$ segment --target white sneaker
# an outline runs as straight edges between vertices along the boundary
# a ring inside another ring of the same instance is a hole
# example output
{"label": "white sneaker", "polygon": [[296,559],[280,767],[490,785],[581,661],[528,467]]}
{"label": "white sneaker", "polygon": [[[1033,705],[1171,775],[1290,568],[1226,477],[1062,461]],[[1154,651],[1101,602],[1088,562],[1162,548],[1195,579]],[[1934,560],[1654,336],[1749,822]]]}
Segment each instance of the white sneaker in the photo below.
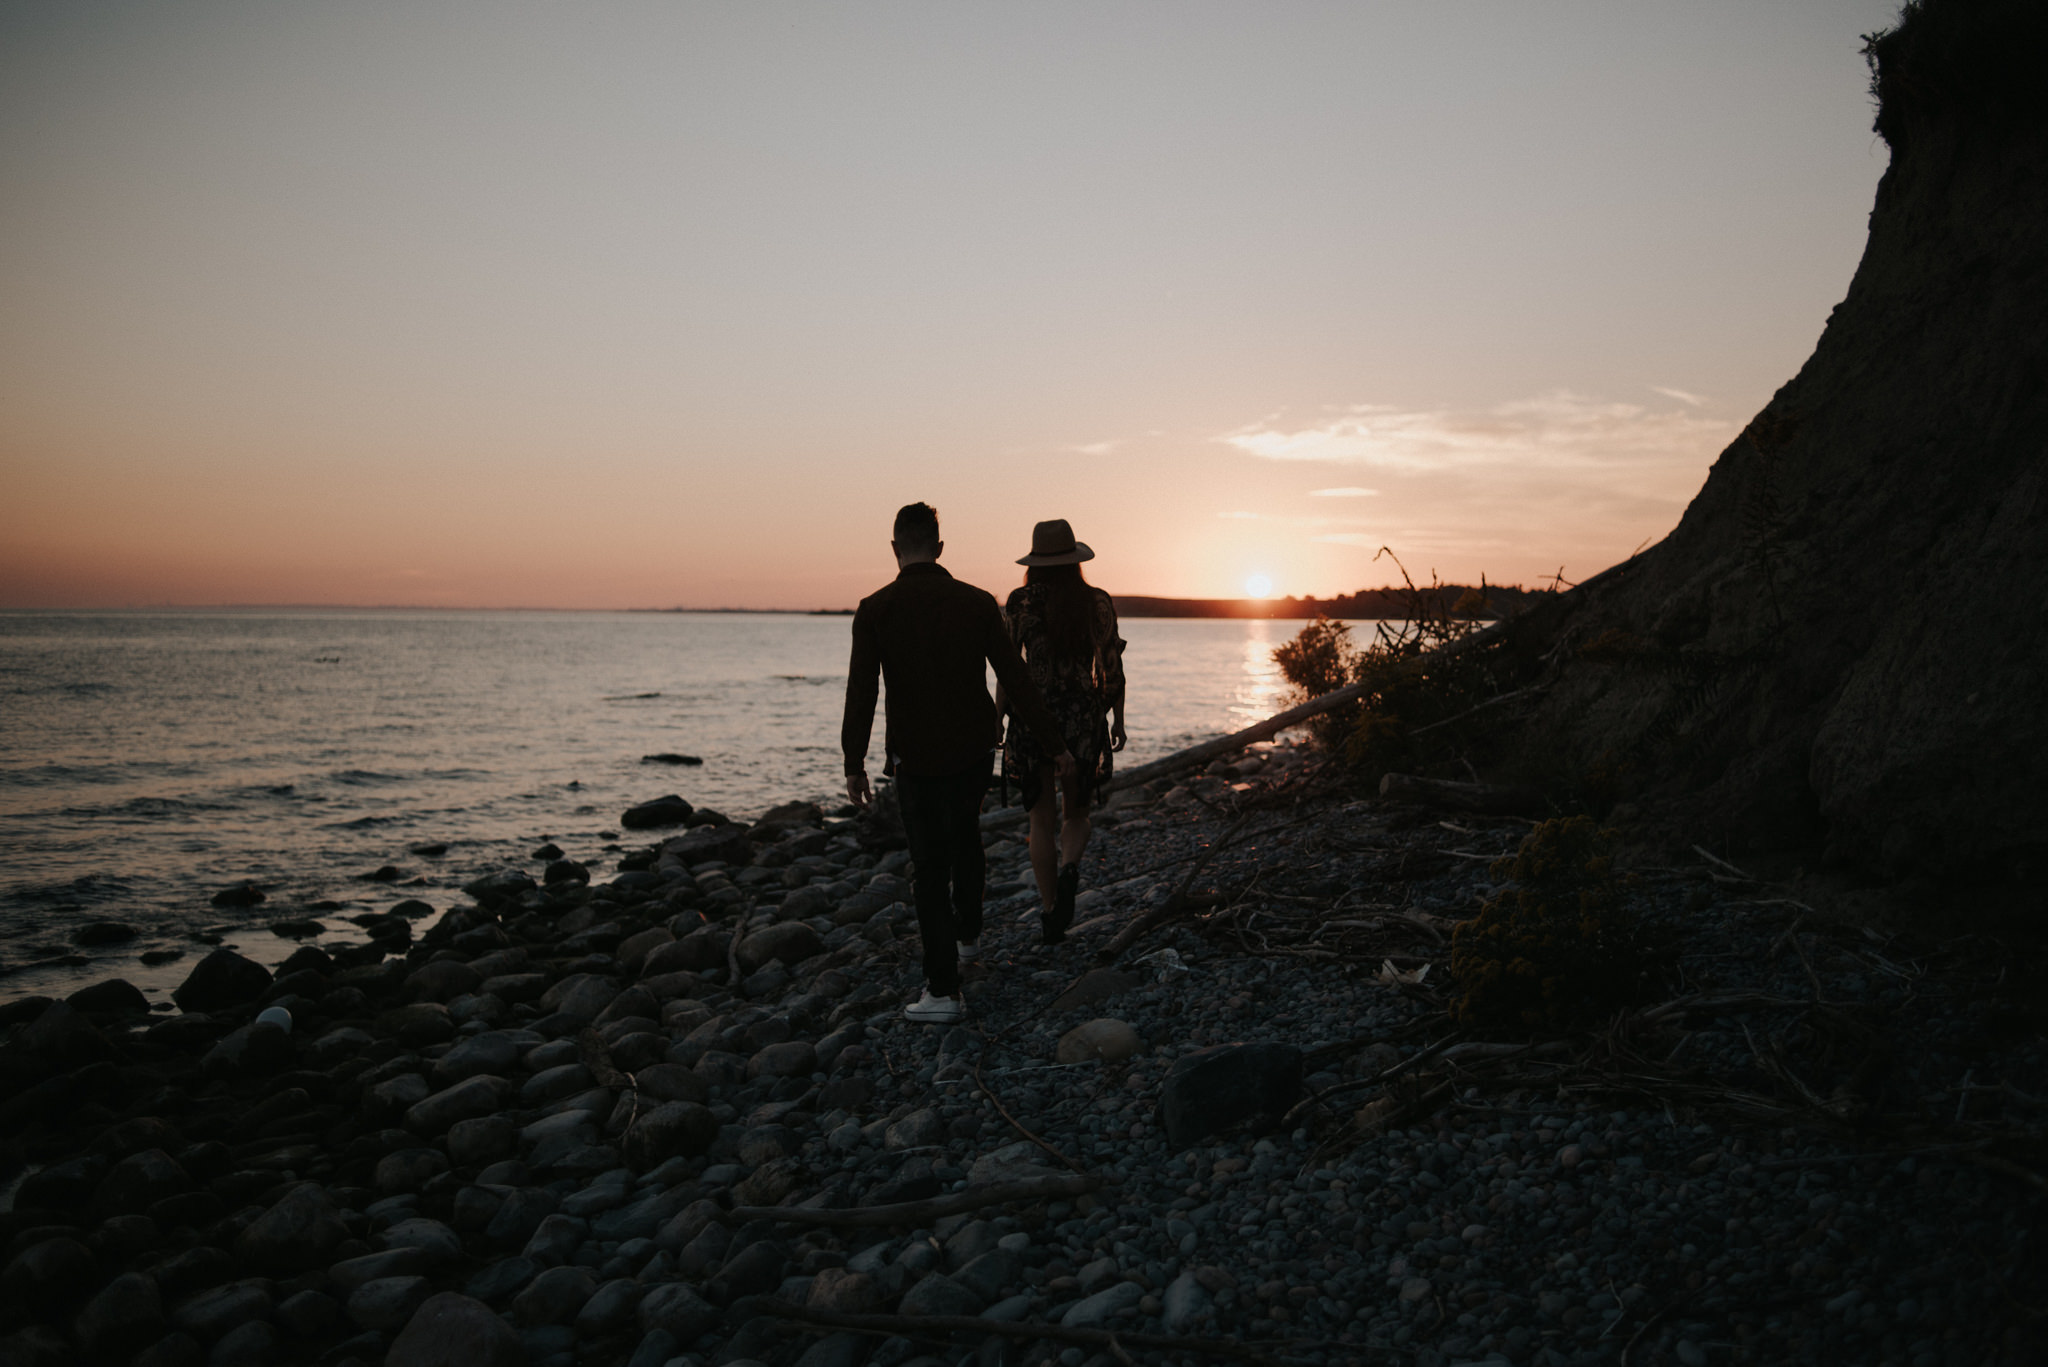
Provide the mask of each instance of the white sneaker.
{"label": "white sneaker", "polygon": [[962,962],[979,961],[981,948],[978,939],[959,942],[957,948],[958,960]]}
{"label": "white sneaker", "polygon": [[917,1002],[907,1005],[904,1009],[905,1018],[914,1022],[938,1024],[953,1024],[964,1017],[964,1002],[958,997],[934,997],[927,987]]}

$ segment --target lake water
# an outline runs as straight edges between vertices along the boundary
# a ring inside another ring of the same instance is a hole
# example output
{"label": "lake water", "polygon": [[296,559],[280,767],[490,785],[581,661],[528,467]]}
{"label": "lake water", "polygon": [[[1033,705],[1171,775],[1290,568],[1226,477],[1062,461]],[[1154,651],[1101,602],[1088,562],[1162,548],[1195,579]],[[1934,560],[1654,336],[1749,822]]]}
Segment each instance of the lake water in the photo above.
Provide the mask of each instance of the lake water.
{"label": "lake water", "polygon": [[[312,912],[336,931],[323,944],[362,938],[343,919],[416,895],[442,909],[476,873],[527,858],[545,836],[597,871],[613,864],[600,848],[624,807],[671,791],[742,820],[791,797],[843,803],[838,735],[851,619],[767,614],[712,614],[233,610],[0,614],[0,999],[64,992],[116,974],[155,990],[180,980],[211,934],[270,964],[294,947],[265,928],[316,903],[346,903]],[[1278,709],[1287,691],[1270,654],[1300,626],[1287,621],[1128,619],[1128,765],[1246,726]],[[77,930],[102,919],[137,925],[141,937],[105,948],[79,948]],[[245,879],[264,887],[269,900],[245,911],[211,907],[211,893]],[[673,768],[641,762],[660,751],[701,756],[701,767]],[[363,873],[396,864],[411,887],[363,881]],[[148,968],[141,953],[183,949],[184,960]],[[409,853],[428,841],[449,845],[440,858]],[[879,773],[880,720],[870,767]]]}

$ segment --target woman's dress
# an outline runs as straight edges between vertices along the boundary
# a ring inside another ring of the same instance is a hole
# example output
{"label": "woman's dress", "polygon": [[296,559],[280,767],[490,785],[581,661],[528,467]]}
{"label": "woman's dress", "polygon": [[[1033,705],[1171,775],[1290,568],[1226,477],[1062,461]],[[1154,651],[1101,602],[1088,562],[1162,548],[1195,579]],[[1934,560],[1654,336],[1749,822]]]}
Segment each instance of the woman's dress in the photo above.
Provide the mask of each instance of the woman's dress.
{"label": "woman's dress", "polygon": [[[1010,634],[1076,761],[1084,801],[1108,781],[1113,763],[1108,715],[1123,702],[1125,683],[1121,658],[1125,642],[1119,638],[1116,614],[1109,594],[1090,587],[1094,610],[1090,626],[1091,651],[1081,657],[1065,656],[1054,650],[1047,622],[1049,585],[1027,584],[1012,592],[1004,608]],[[1051,768],[1022,727],[1012,722],[1003,750],[1004,779],[1018,786],[1024,806],[1036,805],[1043,776]]]}

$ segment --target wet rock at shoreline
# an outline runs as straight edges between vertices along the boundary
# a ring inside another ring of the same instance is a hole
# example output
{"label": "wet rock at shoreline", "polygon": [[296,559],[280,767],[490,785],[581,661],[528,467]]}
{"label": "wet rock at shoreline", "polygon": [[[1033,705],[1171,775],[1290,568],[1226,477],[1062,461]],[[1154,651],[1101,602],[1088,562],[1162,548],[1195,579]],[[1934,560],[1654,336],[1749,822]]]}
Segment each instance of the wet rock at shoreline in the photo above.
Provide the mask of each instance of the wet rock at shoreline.
{"label": "wet rock at shoreline", "polygon": [[678,795],[670,794],[626,809],[621,815],[620,824],[628,830],[653,829],[682,825],[689,819],[694,809],[692,804]]}

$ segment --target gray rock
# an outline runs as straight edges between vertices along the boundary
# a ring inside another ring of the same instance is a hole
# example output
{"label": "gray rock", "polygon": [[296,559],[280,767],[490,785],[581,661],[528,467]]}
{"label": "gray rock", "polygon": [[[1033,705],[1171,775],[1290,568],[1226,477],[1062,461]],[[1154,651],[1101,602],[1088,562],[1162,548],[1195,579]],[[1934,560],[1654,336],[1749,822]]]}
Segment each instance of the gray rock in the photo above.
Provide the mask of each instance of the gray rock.
{"label": "gray rock", "polygon": [[385,1229],[379,1238],[387,1250],[409,1248],[418,1250],[432,1268],[442,1268],[453,1264],[463,1256],[460,1237],[446,1224],[429,1218],[415,1217],[397,1222]]}
{"label": "gray rock", "polygon": [[1007,1250],[993,1249],[971,1260],[953,1275],[957,1281],[986,1303],[993,1302],[1022,1285],[1024,1269],[1022,1259]]}
{"label": "gray rock", "polygon": [[523,1250],[525,1257],[543,1266],[552,1266],[565,1262],[582,1242],[588,1228],[584,1221],[564,1214],[552,1214],[542,1220]]}
{"label": "gray rock", "polygon": [[1165,1332],[1176,1335],[1185,1335],[1210,1311],[1211,1297],[1207,1289],[1198,1281],[1193,1272],[1182,1272],[1167,1288],[1164,1295],[1162,1318]]}
{"label": "gray rock", "polygon": [[665,1329],[656,1328],[646,1332],[627,1361],[624,1367],[665,1367],[671,1360],[681,1356],[681,1345],[672,1333]]}
{"label": "gray rock", "polygon": [[373,1169],[372,1183],[378,1191],[393,1195],[418,1192],[433,1178],[450,1169],[449,1161],[439,1150],[423,1148],[399,1149],[381,1158]]}
{"label": "gray rock", "polygon": [[1060,1320],[1062,1327],[1073,1328],[1099,1328],[1109,1323],[1123,1310],[1135,1307],[1145,1294],[1135,1282],[1119,1282],[1070,1306]]}
{"label": "gray rock", "polygon": [[520,1042],[506,1031],[486,1031],[457,1042],[433,1066],[433,1079],[443,1087],[472,1076],[487,1074],[502,1076],[508,1074],[517,1066],[521,1052]]}
{"label": "gray rock", "polygon": [[306,1271],[330,1262],[333,1249],[346,1235],[346,1229],[322,1190],[313,1184],[302,1184],[282,1197],[238,1235],[235,1246],[245,1265],[284,1274]]}
{"label": "gray rock", "polygon": [[303,1290],[288,1297],[276,1307],[274,1322],[286,1332],[298,1338],[324,1338],[336,1331],[341,1321],[341,1305],[332,1297],[315,1290]]}
{"label": "gray rock", "polygon": [[[206,1351],[196,1338],[181,1331],[173,1331],[143,1350],[130,1360],[129,1367],[197,1367],[206,1360]],[[65,1354],[54,1360],[63,1367],[70,1367],[71,1357],[67,1346]]]}
{"label": "gray rock", "polygon": [[197,963],[181,985],[173,991],[172,998],[181,1011],[199,1013],[229,1010],[255,1001],[270,988],[272,975],[260,965],[230,949],[218,947]]}
{"label": "gray rock", "polygon": [[617,1278],[603,1284],[587,1299],[575,1316],[575,1325],[581,1333],[595,1337],[604,1335],[631,1322],[641,1298],[646,1294],[647,1288],[631,1278]]}
{"label": "gray rock", "polygon": [[558,1014],[586,1022],[593,1021],[620,992],[620,983],[609,976],[582,972],[564,977],[540,996],[539,1005],[544,1014]]}
{"label": "gray rock", "polygon": [[365,1113],[373,1120],[387,1120],[400,1116],[411,1107],[432,1094],[432,1088],[424,1076],[416,1073],[407,1073],[376,1084],[369,1089],[364,1100]]}
{"label": "gray rock", "polygon": [[925,1276],[906,1292],[900,1304],[899,1313],[905,1315],[978,1315],[986,1303],[985,1299],[970,1288],[941,1273],[934,1272]]}
{"label": "gray rock", "polygon": [[813,1278],[805,1303],[809,1308],[836,1313],[868,1313],[879,1308],[883,1301],[882,1290],[874,1275],[843,1268],[825,1268]]}
{"label": "gray rock", "polygon": [[708,1099],[709,1092],[705,1082],[691,1070],[676,1063],[663,1062],[641,1069],[634,1075],[641,1095],[656,1102],[679,1101],[702,1103]]}
{"label": "gray rock", "polygon": [[485,1230],[485,1237],[502,1244],[525,1244],[548,1216],[555,1214],[559,1208],[559,1197],[545,1188],[529,1187],[516,1190],[509,1194]]}
{"label": "gray rock", "polygon": [[1125,1062],[1144,1049],[1144,1039],[1127,1023],[1110,1017],[1088,1021],[1061,1036],[1056,1048],[1056,1060],[1064,1065],[1099,1060],[1108,1063]]}
{"label": "gray rock", "polygon": [[179,1304],[170,1316],[173,1325],[202,1339],[215,1339],[236,1327],[252,1320],[268,1321],[273,1313],[274,1301],[269,1282],[258,1279],[250,1279],[203,1291]]}
{"label": "gray rock", "polygon": [[795,1367],[859,1367],[872,1341],[867,1337],[850,1333],[838,1333],[824,1336],[816,1340],[797,1359]]}
{"label": "gray rock", "polygon": [[154,1148],[133,1154],[113,1166],[101,1181],[95,1194],[94,1205],[105,1213],[145,1211],[154,1202],[189,1190],[192,1182],[186,1171],[161,1149]]}
{"label": "gray rock", "polygon": [[543,1106],[581,1093],[594,1085],[594,1078],[581,1062],[569,1062],[537,1072],[521,1086],[519,1095],[520,1105],[529,1108]]}
{"label": "gray rock", "polygon": [[499,1316],[474,1298],[447,1291],[425,1299],[392,1344],[383,1367],[525,1367],[525,1355],[517,1335]]}
{"label": "gray rock", "polygon": [[627,1132],[621,1147],[626,1164],[637,1172],[645,1172],[676,1156],[694,1157],[707,1151],[717,1136],[719,1123],[716,1117],[701,1104],[677,1101],[664,1103],[636,1119]]}
{"label": "gray rock", "polygon": [[574,1266],[556,1266],[540,1273],[512,1300],[511,1313],[520,1324],[531,1325],[569,1323],[592,1296],[596,1288],[595,1280],[587,1269]]}
{"label": "gray rock", "polygon": [[816,1048],[806,1040],[790,1040],[765,1046],[750,1058],[747,1067],[747,1076],[751,1079],[763,1077],[775,1078],[806,1077],[819,1070]]}
{"label": "gray rock", "polygon": [[912,1112],[887,1127],[884,1133],[884,1145],[891,1150],[925,1147],[939,1143],[944,1137],[945,1129],[944,1122],[936,1110],[928,1108]]}
{"label": "gray rock", "polygon": [[354,1289],[347,1300],[348,1317],[362,1329],[394,1332],[401,1329],[432,1293],[431,1284],[422,1276],[398,1276],[371,1280]]}
{"label": "gray rock", "polygon": [[279,1343],[279,1335],[268,1321],[254,1320],[242,1324],[222,1336],[214,1345],[207,1357],[208,1367],[267,1367]]}
{"label": "gray rock", "polygon": [[492,1304],[504,1301],[514,1295],[543,1270],[532,1261],[523,1257],[510,1257],[490,1265],[471,1278],[466,1287],[467,1294],[474,1299]]}
{"label": "gray rock", "polygon": [[92,1252],[81,1242],[67,1235],[38,1241],[12,1259],[0,1275],[0,1295],[17,1303],[33,1305],[66,1304],[98,1280],[98,1269]]}
{"label": "gray rock", "polygon": [[128,1352],[159,1337],[165,1328],[161,1301],[156,1283],[143,1273],[129,1272],[115,1277],[88,1302],[75,1318],[74,1329],[81,1345],[88,1354],[111,1356]]}
{"label": "gray rock", "polygon": [[638,1323],[644,1334],[659,1328],[669,1333],[677,1343],[689,1344],[715,1325],[719,1318],[719,1311],[685,1283],[672,1282],[653,1287],[641,1300],[637,1310]]}
{"label": "gray rock", "polygon": [[480,1167],[508,1156],[516,1151],[518,1131],[512,1120],[503,1116],[491,1115],[457,1121],[448,1130],[446,1145],[450,1158],[459,1167]]}
{"label": "gray rock", "polygon": [[817,931],[802,920],[779,922],[748,934],[741,941],[735,954],[743,972],[752,973],[774,960],[793,966],[824,951],[824,944]]}
{"label": "gray rock", "polygon": [[1280,1116],[1300,1098],[1302,1053],[1292,1046],[1268,1042],[1217,1046],[1183,1056],[1171,1067],[1162,1086],[1158,1113],[1171,1145],[1179,1149],[1248,1121]]}
{"label": "gray rock", "polygon": [[490,1117],[511,1101],[512,1085],[504,1079],[490,1074],[478,1074],[466,1078],[416,1103],[405,1112],[406,1127],[424,1135],[438,1135],[460,1121]]}

